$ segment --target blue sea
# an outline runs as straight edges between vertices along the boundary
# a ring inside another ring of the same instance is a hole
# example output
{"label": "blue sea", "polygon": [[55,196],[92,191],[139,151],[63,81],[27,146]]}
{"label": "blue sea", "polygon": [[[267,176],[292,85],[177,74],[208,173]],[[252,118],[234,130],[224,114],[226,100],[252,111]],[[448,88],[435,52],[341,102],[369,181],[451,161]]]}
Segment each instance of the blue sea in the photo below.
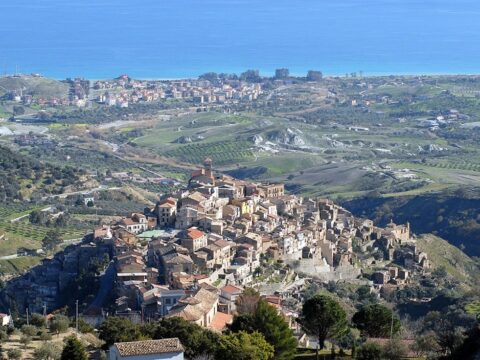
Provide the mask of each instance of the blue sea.
{"label": "blue sea", "polygon": [[237,73],[249,68],[258,69],[265,75],[272,74],[276,68],[287,67],[294,75],[301,75],[310,69],[322,70],[325,74],[338,75],[361,71],[366,75],[391,74],[480,73],[480,1],[472,0],[136,0],[0,0],[0,73],[37,73],[56,78],[81,76],[93,79],[107,78],[126,73],[137,78],[178,78],[195,76],[208,71]]}

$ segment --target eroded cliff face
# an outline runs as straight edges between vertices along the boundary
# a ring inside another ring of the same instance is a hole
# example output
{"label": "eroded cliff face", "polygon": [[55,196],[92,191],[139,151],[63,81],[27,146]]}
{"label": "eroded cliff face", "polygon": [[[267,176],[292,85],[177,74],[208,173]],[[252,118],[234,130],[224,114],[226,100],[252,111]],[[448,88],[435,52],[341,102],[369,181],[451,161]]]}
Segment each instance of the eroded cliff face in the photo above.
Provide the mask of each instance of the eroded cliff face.
{"label": "eroded cliff face", "polygon": [[[97,269],[110,259],[110,248],[102,244],[84,243],[76,245],[71,245],[50,259],[46,259],[39,265],[32,268],[24,274],[7,282],[0,295],[0,305],[3,311],[17,311],[22,314],[27,307],[31,313],[36,312],[42,313],[45,305],[48,312],[49,311],[63,307],[80,297],[86,300],[96,292],[97,286],[95,278]],[[81,282],[91,282],[88,287],[80,288]]]}

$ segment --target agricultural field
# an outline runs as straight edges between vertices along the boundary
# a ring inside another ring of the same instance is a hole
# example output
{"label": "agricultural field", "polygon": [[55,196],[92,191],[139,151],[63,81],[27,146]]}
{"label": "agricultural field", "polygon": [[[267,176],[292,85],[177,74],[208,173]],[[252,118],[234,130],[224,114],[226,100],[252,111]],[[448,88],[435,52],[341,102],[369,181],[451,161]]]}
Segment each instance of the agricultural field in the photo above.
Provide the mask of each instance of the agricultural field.
{"label": "agricultural field", "polygon": [[222,141],[203,144],[196,144],[186,145],[170,151],[165,152],[164,155],[169,158],[174,158],[188,163],[197,164],[201,163],[206,157],[211,157],[215,164],[222,165],[236,163],[251,159],[254,157],[251,143],[244,140],[235,141]]}
{"label": "agricultural field", "polygon": [[[306,196],[331,198],[346,203],[356,200],[374,208],[376,200],[390,203],[405,197],[431,197],[467,188],[478,192],[480,183],[480,77],[373,77],[369,78],[328,78],[315,83],[268,84],[266,92],[257,100],[250,103],[204,104],[196,107],[191,103],[169,103],[147,106],[136,105],[126,109],[102,108],[97,104],[93,110],[58,111],[57,123],[43,125],[5,122],[1,125],[14,133],[0,137],[0,142],[20,153],[50,164],[84,170],[90,179],[84,188],[130,188],[132,197],[98,197],[93,208],[64,204],[79,226],[60,229],[65,238],[81,237],[92,225],[104,219],[124,216],[156,203],[159,195],[184,184],[192,170],[198,167],[206,157],[212,158],[214,169],[244,179],[285,182],[288,192]],[[0,234],[9,240],[0,240],[0,256],[13,254],[18,247],[38,248],[47,231],[47,227],[29,224],[27,220],[11,223],[8,219],[31,209],[1,208]],[[478,246],[467,240],[477,234],[479,220],[471,215],[469,224],[472,236],[443,231],[458,227],[445,221],[433,224],[442,237],[459,247],[464,244],[474,254],[478,254]],[[29,198],[32,186],[27,178],[20,183],[24,198]],[[23,264],[7,260],[0,263],[11,271],[22,269]],[[35,134],[33,141],[23,144],[17,140],[21,134]],[[442,264],[457,276],[466,276],[465,272],[457,273],[452,261]],[[62,90],[63,83],[52,83],[53,91]],[[61,191],[71,191],[69,186]]]}
{"label": "agricultural field", "polygon": [[68,209],[69,213],[73,214],[86,215],[111,216],[126,216],[134,212],[141,212],[145,206],[145,203],[133,200],[124,200],[120,201],[112,200],[96,200],[95,203],[95,207],[81,207],[69,206]]}
{"label": "agricultural field", "polygon": [[39,256],[22,256],[24,257],[19,257],[15,259],[4,260],[0,260],[0,274],[8,275],[13,276],[20,274],[34,266],[39,264],[43,258]]}
{"label": "agricultural field", "polygon": [[[4,236],[0,242],[0,256],[6,256],[16,254],[17,249],[21,248],[34,249],[40,249],[42,240],[51,228],[44,226],[37,225],[29,223],[27,218],[16,221],[11,221],[20,217],[27,215],[32,211],[39,207],[29,208],[14,206],[4,206],[0,208],[0,236]],[[82,238],[86,232],[88,228],[68,227],[57,228],[63,240],[69,240]]]}

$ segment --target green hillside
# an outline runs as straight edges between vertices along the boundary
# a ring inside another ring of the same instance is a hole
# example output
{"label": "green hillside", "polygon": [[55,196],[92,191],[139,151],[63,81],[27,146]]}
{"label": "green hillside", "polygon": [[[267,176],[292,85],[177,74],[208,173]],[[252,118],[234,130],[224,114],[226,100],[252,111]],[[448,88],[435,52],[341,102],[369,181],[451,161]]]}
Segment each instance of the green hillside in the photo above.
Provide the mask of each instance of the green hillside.
{"label": "green hillside", "polygon": [[410,222],[414,233],[433,233],[447,240],[452,244],[463,250],[467,254],[471,256],[480,256],[480,193],[477,187],[469,190],[463,188],[455,191],[447,190],[415,196],[402,196],[394,198],[361,198],[343,202],[342,205],[358,216],[370,218],[380,225],[387,223],[392,219],[398,223]]}
{"label": "green hillside", "polygon": [[0,77],[0,97],[11,91],[21,91],[26,94],[43,97],[64,97],[68,95],[69,85],[59,81],[42,77],[30,76],[23,76],[19,77],[10,76],[6,77]]}
{"label": "green hillside", "polygon": [[431,234],[423,234],[418,238],[417,243],[419,250],[426,252],[432,264],[435,268],[442,267],[454,278],[463,282],[471,284],[480,281],[479,270],[479,263],[475,261],[459,249],[440,237],[435,236]]}
{"label": "green hillside", "polygon": [[0,146],[0,198],[3,203],[7,203],[24,199],[28,197],[40,197],[49,194],[55,194],[62,193],[66,187],[75,185],[79,182],[79,178],[82,173],[78,170],[71,168],[63,168],[43,163],[31,157],[25,156],[13,151],[6,147]]}

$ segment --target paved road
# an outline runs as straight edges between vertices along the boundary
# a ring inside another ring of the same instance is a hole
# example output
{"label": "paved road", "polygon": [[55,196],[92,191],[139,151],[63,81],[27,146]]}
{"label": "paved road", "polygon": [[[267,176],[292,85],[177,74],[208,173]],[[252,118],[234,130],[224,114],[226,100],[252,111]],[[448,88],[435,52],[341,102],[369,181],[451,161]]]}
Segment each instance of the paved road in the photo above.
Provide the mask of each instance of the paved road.
{"label": "paved road", "polygon": [[45,200],[49,198],[65,198],[72,195],[89,194],[93,193],[94,192],[101,191],[118,190],[121,188],[117,187],[108,187],[104,185],[99,186],[99,187],[91,189],[87,189],[73,192],[58,194],[46,196],[41,199]]}
{"label": "paved road", "polygon": [[90,304],[89,308],[94,307],[102,307],[106,299],[113,287],[116,271],[115,273],[115,268],[113,260],[109,264],[107,268],[101,277],[100,282],[100,287],[98,292],[95,298],[91,304]]}

